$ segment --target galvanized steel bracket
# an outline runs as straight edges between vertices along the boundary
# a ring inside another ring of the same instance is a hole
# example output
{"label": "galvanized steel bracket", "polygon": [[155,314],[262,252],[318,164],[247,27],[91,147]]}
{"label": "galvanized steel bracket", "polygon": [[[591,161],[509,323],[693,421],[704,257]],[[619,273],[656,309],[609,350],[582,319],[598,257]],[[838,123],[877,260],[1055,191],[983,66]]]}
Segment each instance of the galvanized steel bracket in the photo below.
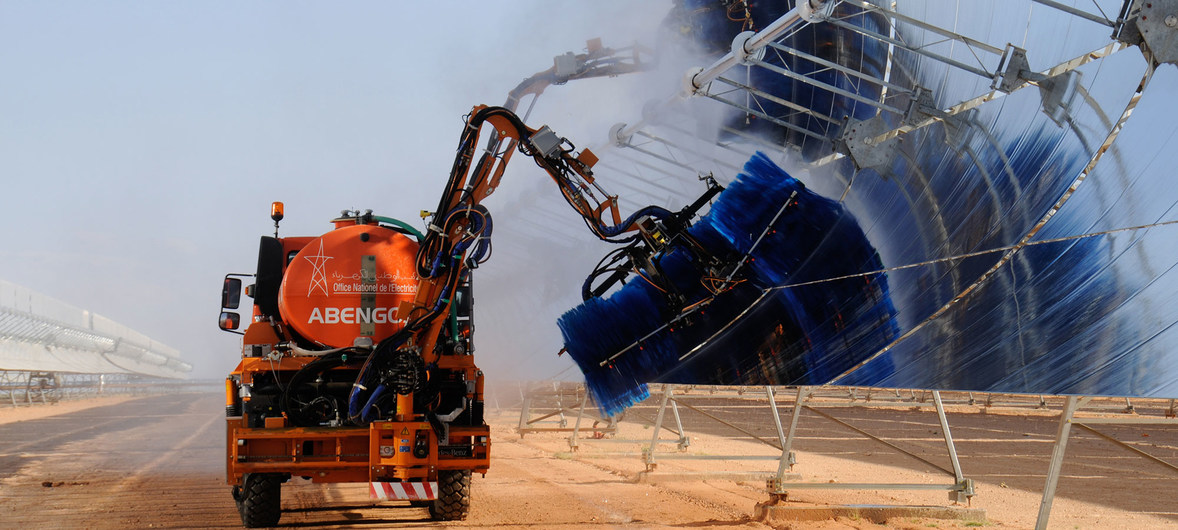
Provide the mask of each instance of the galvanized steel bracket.
{"label": "galvanized steel bracket", "polygon": [[1137,0],[1137,4],[1140,8],[1140,12],[1137,18],[1137,26],[1145,42],[1155,61],[1161,63],[1178,64],[1178,0]]}
{"label": "galvanized steel bracket", "polygon": [[1159,64],[1166,63],[1178,65],[1178,0],[1134,0],[1116,30],[1114,37],[1119,41],[1142,47],[1147,56],[1151,56],[1153,61]]}
{"label": "galvanized steel bracket", "polygon": [[898,136],[891,136],[882,140],[878,139],[894,129],[884,121],[882,114],[866,120],[849,120],[844,124],[841,137],[835,142],[837,148],[849,156],[858,169],[874,168],[878,170],[890,164],[900,140]]}
{"label": "galvanized steel bracket", "polygon": [[999,67],[991,86],[992,88],[1008,94],[1023,86],[1030,81],[1041,81],[1045,76],[1031,70],[1025,49],[1008,44],[1000,62]]}
{"label": "galvanized steel bracket", "polygon": [[889,164],[894,157],[903,133],[919,127],[939,122],[946,128],[946,142],[955,149],[960,149],[969,139],[971,131],[970,121],[976,113],[976,108],[963,113],[949,114],[937,107],[932,91],[918,86],[914,90],[899,127],[891,126],[881,115],[865,120],[847,119],[843,126],[841,136],[834,141],[836,150],[850,156],[857,169],[872,168],[883,174],[882,169]]}

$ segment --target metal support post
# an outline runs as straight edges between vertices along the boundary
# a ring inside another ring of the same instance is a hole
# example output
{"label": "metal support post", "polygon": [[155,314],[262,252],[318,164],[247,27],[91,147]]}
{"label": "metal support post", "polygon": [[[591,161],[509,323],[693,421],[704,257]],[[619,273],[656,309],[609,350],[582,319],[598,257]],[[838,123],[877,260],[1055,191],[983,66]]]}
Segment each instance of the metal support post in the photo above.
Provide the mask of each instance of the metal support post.
{"label": "metal support post", "polygon": [[669,385],[663,385],[663,394],[658,412],[656,418],[650,445],[644,452],[644,462],[648,472],[656,470],[657,465],[654,455],[662,428],[663,421],[668,401],[673,391]]}
{"label": "metal support post", "polygon": [[785,495],[783,480],[787,465],[790,472],[796,463],[796,456],[792,450],[792,446],[803,405],[813,391],[810,387],[798,386],[791,417],[790,425],[782,444],[782,458],[779,462],[779,466],[776,479],[770,488],[771,495]]}
{"label": "metal support post", "polygon": [[580,406],[572,434],[569,441],[569,445],[572,451],[578,451],[578,435],[582,419],[584,415],[589,393],[586,387]]}
{"label": "metal support post", "polygon": [[686,451],[690,444],[690,440],[684,430],[676,400],[674,399],[670,399],[671,406],[674,419],[675,419],[677,431],[679,433],[678,448],[681,451]]}
{"label": "metal support post", "polygon": [[964,478],[948,423],[939,391],[935,390],[932,393],[936,410],[951,461],[955,481],[961,489],[950,491],[949,500],[959,503],[963,502],[968,503],[974,492],[972,480]]}
{"label": "metal support post", "polygon": [[523,400],[521,407],[520,417],[518,429],[521,439],[525,436],[525,433],[528,426],[528,420],[530,415],[531,399],[532,399],[530,389],[524,393]]}
{"label": "metal support post", "polygon": [[812,391],[810,387],[799,386],[797,390],[794,407],[792,413],[791,420],[785,443],[782,451],[788,454],[790,469],[796,464],[796,457],[792,450],[792,443],[795,437],[796,430],[803,404],[809,397]]}
{"label": "metal support post", "polygon": [[[787,468],[791,471],[795,460],[794,456],[790,448],[791,437],[788,441],[780,419],[780,415],[775,401],[775,397],[772,386],[766,386],[766,392],[769,402],[782,451],[771,492],[775,493],[782,490],[781,486],[784,481]],[[796,426],[798,408],[795,404],[795,413],[792,420],[790,434],[792,436],[794,427]]]}
{"label": "metal support post", "polygon": [[[1060,422],[1056,442],[1053,450],[1042,499],[1036,525],[1036,530],[1045,530],[1047,525],[1061,469],[1074,414],[1080,405],[1080,398],[1076,396],[1067,396]],[[1086,403],[1091,398],[1083,398]]]}
{"label": "metal support post", "polygon": [[559,426],[562,428],[567,427],[567,419],[564,413],[564,409],[563,395],[560,390],[558,382],[553,382],[553,391],[556,396],[557,406],[559,413]]}

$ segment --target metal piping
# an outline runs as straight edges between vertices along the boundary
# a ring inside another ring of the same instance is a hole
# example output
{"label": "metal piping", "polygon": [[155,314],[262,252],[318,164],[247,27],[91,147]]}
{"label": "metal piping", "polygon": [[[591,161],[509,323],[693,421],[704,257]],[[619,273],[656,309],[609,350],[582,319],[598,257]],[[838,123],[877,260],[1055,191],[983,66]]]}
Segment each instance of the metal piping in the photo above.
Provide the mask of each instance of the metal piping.
{"label": "metal piping", "polygon": [[[824,10],[830,5],[828,0],[803,0],[795,7],[761,31],[750,36],[742,34],[737,37],[732,50],[706,68],[698,67],[688,70],[684,78],[682,90],[656,107],[667,107],[696,95],[697,91],[719,77],[723,73],[733,67],[743,63],[751,56],[774,40],[805,23],[821,20],[825,17]],[[644,127],[647,122],[645,118],[637,123],[616,131],[615,138],[628,138]]]}

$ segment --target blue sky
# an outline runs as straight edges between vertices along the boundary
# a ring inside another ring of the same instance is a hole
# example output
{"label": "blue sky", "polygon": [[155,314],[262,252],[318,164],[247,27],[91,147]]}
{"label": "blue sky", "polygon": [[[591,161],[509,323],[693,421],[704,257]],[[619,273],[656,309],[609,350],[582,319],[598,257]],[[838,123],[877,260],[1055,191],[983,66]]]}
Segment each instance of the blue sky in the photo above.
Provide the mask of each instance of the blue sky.
{"label": "blue sky", "polygon": [[[4,236],[0,251],[0,277],[114,319],[180,350],[198,377],[222,377],[237,361],[237,338],[215,328],[222,274],[252,271],[258,237],[273,231],[267,208],[274,199],[287,203],[283,234],[312,235],[331,228],[327,221],[344,208],[367,208],[415,222],[418,210],[433,208],[450,166],[464,115],[477,103],[501,104],[510,88],[532,73],[549,67],[555,54],[583,50],[587,39],[600,36],[615,47],[650,38],[668,3],[594,2],[590,5],[543,2],[358,2],[336,3],[286,2],[53,2],[0,0],[0,218]],[[584,143],[604,139],[606,125],[588,122],[572,88],[564,102],[536,113],[566,136],[593,134]],[[550,359],[541,366],[554,372],[568,361]]]}

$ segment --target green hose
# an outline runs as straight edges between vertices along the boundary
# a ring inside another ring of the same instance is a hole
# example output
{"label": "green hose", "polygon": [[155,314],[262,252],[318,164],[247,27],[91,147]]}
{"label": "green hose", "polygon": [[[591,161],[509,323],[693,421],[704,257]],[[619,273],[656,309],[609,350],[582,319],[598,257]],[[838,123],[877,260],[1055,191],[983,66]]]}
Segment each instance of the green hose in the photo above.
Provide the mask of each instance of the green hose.
{"label": "green hose", "polygon": [[424,239],[424,235],[413,226],[400,220],[388,217],[378,216],[373,216],[373,219],[377,221],[393,225],[404,229],[415,236],[415,237],[419,243]]}

